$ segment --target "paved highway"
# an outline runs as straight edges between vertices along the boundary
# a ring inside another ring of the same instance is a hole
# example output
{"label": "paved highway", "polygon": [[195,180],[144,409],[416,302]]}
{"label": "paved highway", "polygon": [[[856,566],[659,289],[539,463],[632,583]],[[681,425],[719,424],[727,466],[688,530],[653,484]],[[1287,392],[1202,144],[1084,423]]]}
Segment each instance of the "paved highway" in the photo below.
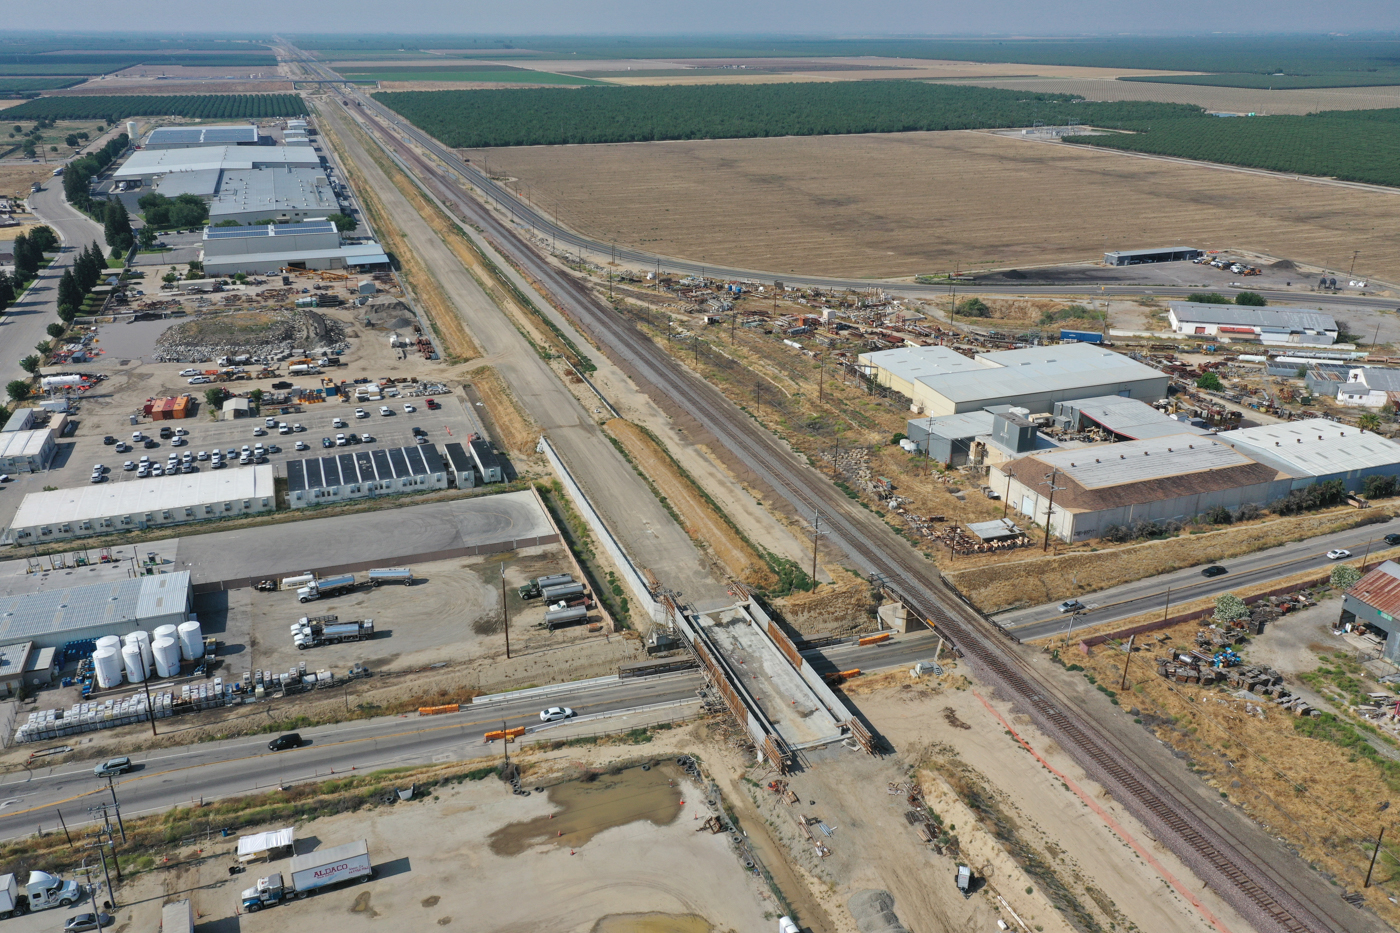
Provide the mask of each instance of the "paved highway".
{"label": "paved highway", "polygon": [[102,244],[103,231],[100,226],[70,206],[64,197],[60,180],[56,179],[46,183],[43,190],[29,197],[30,208],[41,221],[54,229],[62,241],[62,251],[50,266],[43,270],[22,299],[0,316],[0,386],[14,379],[29,379],[18,363],[21,359],[35,352],[33,347],[48,338],[45,327],[57,321],[57,284],[64,271],[73,264],[77,247],[85,246],[95,240]]}
{"label": "paved highway", "polygon": [[[341,87],[334,91],[340,98],[353,100],[360,109],[376,113],[406,139],[435,157],[508,212],[516,222],[573,251],[581,250],[645,268],[655,267],[666,271],[715,277],[766,282],[780,280],[786,284],[833,289],[866,289],[877,287],[892,293],[921,296],[946,295],[950,291],[947,284],[922,284],[900,281],[830,277],[721,266],[651,253],[616,244],[594,240],[562,226],[505,187],[497,184],[479,169],[360,90]],[[960,284],[959,288],[975,290],[978,294],[1005,294],[1034,297],[1097,295],[1102,297],[1151,295],[1168,298],[1184,298],[1200,287],[1121,285],[1022,286],[1018,285]],[[1270,301],[1306,303],[1322,307],[1395,308],[1395,299],[1370,296],[1337,295],[1256,289]],[[326,65],[306,58],[290,47],[285,50],[309,72],[329,81],[337,77]]]}
{"label": "paved highway", "polygon": [[1325,557],[1328,550],[1338,548],[1352,551],[1354,558],[1349,562],[1359,566],[1361,558],[1369,551],[1372,565],[1376,554],[1389,548],[1383,536],[1399,529],[1386,524],[1379,524],[1317,537],[1218,562],[1230,572],[1214,578],[1202,577],[1201,570],[1206,564],[1114,587],[1080,598],[1088,610],[1076,616],[1058,613],[1058,602],[1001,613],[993,617],[1024,642],[1052,635],[1065,635],[1074,630],[1168,608],[1185,602],[1287,577],[1308,570],[1321,570],[1336,564]]}
{"label": "paved highway", "polygon": [[[698,672],[690,672],[639,679],[554,685],[472,704],[459,713],[435,717],[386,717],[320,727],[301,732],[312,743],[300,749],[273,753],[268,751],[269,734],[133,754],[137,769],[116,779],[116,791],[126,817],[162,810],[171,806],[255,792],[339,773],[471,759],[490,753],[482,738],[486,731],[524,726],[543,736],[553,729],[587,732],[591,720],[601,732],[621,727],[617,717],[639,708],[694,702],[705,681]],[[12,773],[0,780],[0,840],[29,835],[39,827],[56,828],[59,810],[71,828],[87,819],[87,807],[109,799],[106,780],[93,775],[96,759],[67,762],[52,768],[41,767],[42,758],[32,770]],[[868,647],[845,645],[807,655],[819,671],[861,667],[869,671],[930,656],[937,639],[927,632]],[[553,705],[568,705],[580,715],[576,725],[542,726],[538,711]]]}

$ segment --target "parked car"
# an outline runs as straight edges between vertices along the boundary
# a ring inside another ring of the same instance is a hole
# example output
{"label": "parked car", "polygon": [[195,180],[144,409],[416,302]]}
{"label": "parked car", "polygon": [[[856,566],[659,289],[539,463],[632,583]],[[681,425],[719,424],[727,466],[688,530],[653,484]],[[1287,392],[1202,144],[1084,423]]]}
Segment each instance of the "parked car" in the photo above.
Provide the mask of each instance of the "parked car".
{"label": "parked car", "polygon": [[411,414],[416,412],[416,407],[410,403],[405,403],[403,406],[404,411]]}
{"label": "parked car", "polygon": [[63,928],[64,933],[86,933],[86,931],[99,931],[113,922],[113,918],[105,913],[83,913],[68,919]]}
{"label": "parked car", "polygon": [[309,445],[305,442],[299,439],[294,443],[294,449],[298,451],[304,451],[309,449]]}
{"label": "parked car", "polygon": [[266,417],[264,420],[264,425],[270,428],[275,427],[277,423],[277,419],[274,417]]}
{"label": "parked car", "polygon": [[212,381],[209,377],[201,375],[187,379],[189,385],[207,384]]}
{"label": "parked car", "polygon": [[1344,549],[1332,549],[1327,552],[1326,557],[1330,560],[1343,560],[1351,557],[1351,551]]}
{"label": "parked car", "polygon": [[380,416],[388,416],[392,415],[392,410],[387,406],[380,406],[379,411]]}
{"label": "parked car", "polygon": [[270,742],[268,746],[270,751],[277,751],[302,747],[306,743],[298,733],[289,733],[278,737]]}
{"label": "parked car", "polygon": [[188,444],[188,442],[184,436],[176,436],[171,439],[171,446],[176,447],[184,446]]}
{"label": "parked car", "polygon": [[348,446],[348,439],[344,433],[340,433],[336,435],[335,442],[335,446]]}
{"label": "parked car", "polygon": [[174,434],[180,437],[184,437],[188,436],[189,432],[184,426],[174,428]]}
{"label": "parked car", "polygon": [[159,447],[158,441],[151,439],[146,439],[143,444],[145,449],[154,449]]}
{"label": "parked car", "polygon": [[361,442],[366,443],[373,443],[375,439],[373,436],[367,433],[361,433],[360,438]]}
{"label": "parked car", "polygon": [[576,714],[572,709],[565,707],[551,707],[540,712],[540,721],[545,722],[561,721],[575,716]]}
{"label": "parked car", "polygon": [[298,423],[294,423],[292,426],[294,432],[303,432],[306,430],[302,424]]}
{"label": "parked car", "polygon": [[1068,613],[1086,610],[1085,605],[1080,601],[1076,599],[1072,599],[1061,603],[1057,610],[1061,613]]}
{"label": "parked car", "polygon": [[1225,567],[1218,565],[1213,565],[1203,568],[1201,572],[1204,577],[1210,578],[1226,574],[1228,571]]}
{"label": "parked car", "polygon": [[369,418],[369,413],[362,408],[357,408],[354,413],[356,418],[358,419]]}
{"label": "parked car", "polygon": [[200,461],[206,461],[210,459],[208,452],[201,450],[196,455],[196,459]]}
{"label": "parked car", "polygon": [[440,404],[433,398],[427,398],[424,403],[429,410],[436,410],[440,408]]}
{"label": "parked car", "polygon": [[180,372],[179,376],[188,377],[197,376],[202,374],[200,370],[195,368],[189,368]]}
{"label": "parked car", "polygon": [[323,437],[321,440],[322,448],[330,448],[335,446],[334,442],[331,438],[327,437]]}
{"label": "parked car", "polygon": [[119,453],[124,453],[132,450],[132,446],[124,441],[120,441],[115,444],[114,450]]}
{"label": "parked car", "polygon": [[253,433],[254,436],[258,437],[267,435],[267,432],[265,428],[261,426],[255,426]]}
{"label": "parked car", "polygon": [[105,436],[103,441],[104,445],[110,446],[114,445],[119,441],[113,436],[107,435],[109,436]]}

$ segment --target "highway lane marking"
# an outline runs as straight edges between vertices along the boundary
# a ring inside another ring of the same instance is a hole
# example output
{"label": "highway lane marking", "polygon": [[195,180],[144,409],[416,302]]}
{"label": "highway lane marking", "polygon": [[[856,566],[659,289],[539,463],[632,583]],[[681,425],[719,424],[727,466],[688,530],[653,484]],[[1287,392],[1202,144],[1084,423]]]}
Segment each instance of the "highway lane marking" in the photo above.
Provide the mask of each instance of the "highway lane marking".
{"label": "highway lane marking", "polygon": [[[493,725],[502,721],[498,716],[488,719],[454,723],[381,735],[371,736],[313,745],[315,749],[327,748],[418,735],[424,735],[445,730],[475,726]],[[227,764],[275,756],[281,753],[266,752],[261,754],[201,763],[138,776],[115,783],[121,786],[206,767],[216,764]],[[55,807],[99,793],[100,787],[58,800],[11,812],[6,816],[19,816]],[[518,714],[506,718],[511,721],[527,714]],[[18,801],[24,798],[13,798]],[[580,709],[588,708],[581,705]]]}
{"label": "highway lane marking", "polygon": [[[1240,576],[1270,571],[1296,563],[1301,563],[1309,558],[1304,557],[1281,561],[1277,563],[1256,568],[1251,568],[1241,572]],[[1099,606],[1095,609],[1110,609],[1150,599],[1161,594],[1153,593]],[[1038,625],[1056,621],[1056,616],[1007,626],[1008,631],[1017,631],[1034,625]],[[1181,589],[1189,590],[1199,587],[1210,586],[1209,582],[1201,581]],[[1117,619],[1106,619],[1087,623],[1081,628],[1119,620]],[[1319,566],[1328,566],[1324,563]]]}

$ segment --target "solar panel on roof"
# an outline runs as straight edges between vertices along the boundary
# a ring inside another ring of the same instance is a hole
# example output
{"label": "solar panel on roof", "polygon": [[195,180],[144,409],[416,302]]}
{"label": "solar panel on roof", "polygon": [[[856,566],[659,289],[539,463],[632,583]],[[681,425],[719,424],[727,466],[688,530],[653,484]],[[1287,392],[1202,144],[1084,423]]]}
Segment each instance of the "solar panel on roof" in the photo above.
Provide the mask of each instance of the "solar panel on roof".
{"label": "solar panel on roof", "polygon": [[303,491],[308,488],[306,481],[305,470],[302,460],[290,460],[287,465],[288,491],[293,492]]}
{"label": "solar panel on roof", "polygon": [[393,469],[386,452],[382,450],[376,450],[369,452],[366,456],[372,459],[375,471],[381,480],[392,478],[394,475]]}
{"label": "solar panel on roof", "polygon": [[394,476],[401,478],[414,474],[402,448],[394,448],[384,452],[389,462]]}
{"label": "solar panel on roof", "polygon": [[334,460],[330,458],[316,458],[308,462],[308,470],[314,470],[318,486],[324,487],[340,485],[340,479]]}
{"label": "solar panel on roof", "polygon": [[336,458],[342,478],[346,484],[353,484],[359,482],[366,482],[373,479],[372,475],[368,476],[359,470],[356,459],[352,453],[337,453]]}
{"label": "solar panel on roof", "polygon": [[434,445],[430,443],[425,445],[415,448],[422,457],[427,472],[432,473],[442,472],[444,469],[444,462],[442,456]]}
{"label": "solar panel on roof", "polygon": [[418,448],[402,448],[410,470],[415,475],[423,475],[429,471]]}

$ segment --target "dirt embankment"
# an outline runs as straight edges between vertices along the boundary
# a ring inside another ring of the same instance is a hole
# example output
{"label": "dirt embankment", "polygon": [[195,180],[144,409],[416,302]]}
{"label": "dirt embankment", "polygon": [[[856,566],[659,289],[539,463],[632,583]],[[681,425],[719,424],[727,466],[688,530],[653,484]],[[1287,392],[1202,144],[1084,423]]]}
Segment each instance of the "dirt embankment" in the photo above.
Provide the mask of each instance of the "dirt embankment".
{"label": "dirt embankment", "polygon": [[778,582],[761,555],[741,537],[699,490],[681,471],[654,439],[636,425],[622,419],[613,419],[606,424],[606,429],[623,447],[634,464],[677,514],[690,537],[708,548],[730,575],[748,585],[760,588],[770,588]]}
{"label": "dirt embankment", "polygon": [[539,425],[519,406],[514,396],[495,369],[484,365],[470,371],[471,383],[487,410],[494,428],[493,435],[501,446],[508,450],[516,459],[527,459],[533,457],[540,433]]}

